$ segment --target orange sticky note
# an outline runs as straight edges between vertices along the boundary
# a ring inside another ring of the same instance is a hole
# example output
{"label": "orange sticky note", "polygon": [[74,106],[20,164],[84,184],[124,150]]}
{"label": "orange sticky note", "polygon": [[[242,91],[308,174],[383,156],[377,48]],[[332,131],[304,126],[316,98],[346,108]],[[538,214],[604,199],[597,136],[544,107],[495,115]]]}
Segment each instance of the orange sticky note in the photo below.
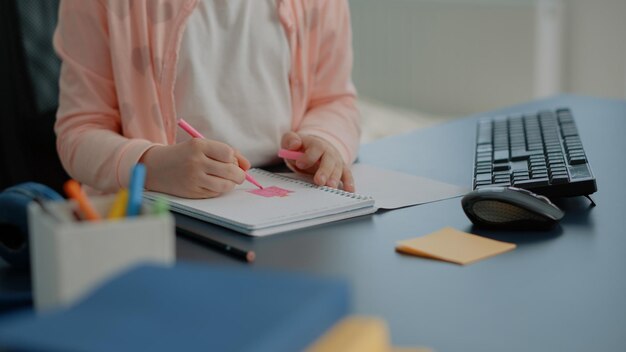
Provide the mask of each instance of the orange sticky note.
{"label": "orange sticky note", "polygon": [[409,254],[430,258],[442,260],[463,265],[468,264],[512,250],[517,246],[512,243],[502,242],[463,232],[450,227],[447,227],[425,236],[398,242],[396,246],[397,251]]}

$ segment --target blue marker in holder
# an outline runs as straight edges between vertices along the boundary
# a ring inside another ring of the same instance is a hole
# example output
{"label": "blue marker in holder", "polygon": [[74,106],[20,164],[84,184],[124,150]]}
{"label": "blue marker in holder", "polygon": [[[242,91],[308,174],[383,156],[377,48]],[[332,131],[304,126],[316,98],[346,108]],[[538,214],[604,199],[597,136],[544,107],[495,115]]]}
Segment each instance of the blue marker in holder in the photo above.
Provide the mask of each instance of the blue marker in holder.
{"label": "blue marker in holder", "polygon": [[141,207],[143,190],[145,181],[146,171],[145,165],[141,163],[137,163],[133,168],[130,181],[129,190],[128,200],[126,214],[127,216],[131,217],[139,215]]}

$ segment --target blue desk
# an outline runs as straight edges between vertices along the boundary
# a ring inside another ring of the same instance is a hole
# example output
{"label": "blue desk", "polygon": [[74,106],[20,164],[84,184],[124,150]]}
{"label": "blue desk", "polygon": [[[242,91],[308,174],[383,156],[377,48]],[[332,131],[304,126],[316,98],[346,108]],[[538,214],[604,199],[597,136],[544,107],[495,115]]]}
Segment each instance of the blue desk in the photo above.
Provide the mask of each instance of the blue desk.
{"label": "blue desk", "polygon": [[[271,268],[344,277],[349,278],[354,290],[354,312],[384,317],[390,326],[395,345],[420,345],[433,347],[438,351],[616,351],[626,349],[626,189],[626,157],[626,102],[571,96],[561,96],[474,116],[400,136],[386,139],[364,146],[360,154],[361,162],[461,185],[470,185],[477,118],[515,112],[531,112],[565,106],[572,110],[600,190],[593,197],[599,206],[589,209],[589,202],[582,197],[564,200],[558,203],[567,213],[560,226],[550,232],[499,232],[474,229],[463,213],[458,199],[379,213],[372,216],[259,239],[248,238],[224,229],[182,217],[177,220],[190,228],[256,251],[258,260],[249,269]],[[512,252],[465,267],[398,254],[393,250],[396,241],[429,233],[446,225],[494,238],[517,243],[519,247]],[[231,265],[246,265],[180,237],[177,242],[178,258]]]}

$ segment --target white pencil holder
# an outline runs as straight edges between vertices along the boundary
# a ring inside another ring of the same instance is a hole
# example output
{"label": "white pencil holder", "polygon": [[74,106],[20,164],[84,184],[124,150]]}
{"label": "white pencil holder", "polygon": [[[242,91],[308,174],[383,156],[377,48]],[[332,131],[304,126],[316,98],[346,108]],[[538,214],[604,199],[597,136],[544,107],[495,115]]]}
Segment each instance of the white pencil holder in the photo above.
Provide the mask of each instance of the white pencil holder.
{"label": "white pencil holder", "polygon": [[[42,311],[64,307],[72,304],[103,282],[130,267],[142,262],[154,262],[164,264],[172,264],[175,260],[175,223],[169,211],[162,214],[151,214],[145,206],[139,216],[114,220],[88,221],[75,221],[73,211],[78,207],[74,201],[45,203],[46,210],[34,202],[29,205],[29,225],[33,295],[36,311]],[[102,214],[107,214],[114,200],[114,196],[91,197],[95,208]]]}

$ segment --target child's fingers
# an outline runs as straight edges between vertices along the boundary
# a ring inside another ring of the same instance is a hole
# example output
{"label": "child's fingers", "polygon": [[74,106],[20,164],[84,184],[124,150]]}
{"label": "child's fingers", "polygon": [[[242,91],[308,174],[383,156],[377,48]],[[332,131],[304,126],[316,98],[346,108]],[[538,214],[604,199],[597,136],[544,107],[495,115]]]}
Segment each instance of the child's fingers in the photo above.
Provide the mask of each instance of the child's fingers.
{"label": "child's fingers", "polygon": [[343,170],[343,166],[341,162],[336,162],[335,165],[334,169],[331,174],[327,183],[328,186],[334,188],[338,188],[340,179],[341,179],[342,174]]}
{"label": "child's fingers", "polygon": [[199,187],[191,193],[180,195],[186,197],[184,198],[200,199],[213,198],[219,196],[220,194],[201,187]]}
{"label": "child's fingers", "polygon": [[237,150],[235,150],[235,156],[237,160],[237,163],[240,168],[244,170],[246,170],[250,169],[251,165],[251,163]]}
{"label": "child's fingers", "polygon": [[336,161],[333,157],[328,154],[324,154],[321,159],[320,164],[316,173],[315,172],[314,181],[317,185],[323,186],[328,184],[327,183],[334,170],[336,165]]}
{"label": "child's fingers", "polygon": [[[307,147],[305,151],[305,155],[299,158],[296,162],[296,166],[300,169],[304,170],[309,168],[313,166],[321,159],[324,154],[325,150],[324,145],[316,142],[310,143]],[[325,175],[328,177],[329,174]]]}
{"label": "child's fingers", "polygon": [[220,177],[206,174],[206,177],[203,177],[199,185],[200,187],[205,189],[211,192],[214,192],[220,194],[228,192],[235,188],[236,184],[229,180]]}
{"label": "child's fingers", "polygon": [[290,150],[297,150],[301,148],[302,146],[302,140],[298,134],[294,132],[288,132],[283,135],[281,142],[281,147]]}
{"label": "child's fingers", "polygon": [[245,174],[241,167],[236,165],[235,163],[226,163],[218,162],[214,160],[206,160],[208,161],[204,168],[204,172],[207,174],[219,177],[220,178],[231,181],[237,184],[242,184],[245,180]]}
{"label": "child's fingers", "polygon": [[348,192],[355,192],[355,187],[353,177],[351,171],[349,167],[344,165],[343,168],[343,172],[341,178],[343,185],[344,190]]}
{"label": "child's fingers", "polygon": [[198,148],[202,153],[208,157],[208,158],[227,163],[233,163],[237,161],[237,158],[235,158],[235,152],[233,148],[226,144],[221,142],[196,138],[194,138],[189,142],[193,144],[193,148]]}

